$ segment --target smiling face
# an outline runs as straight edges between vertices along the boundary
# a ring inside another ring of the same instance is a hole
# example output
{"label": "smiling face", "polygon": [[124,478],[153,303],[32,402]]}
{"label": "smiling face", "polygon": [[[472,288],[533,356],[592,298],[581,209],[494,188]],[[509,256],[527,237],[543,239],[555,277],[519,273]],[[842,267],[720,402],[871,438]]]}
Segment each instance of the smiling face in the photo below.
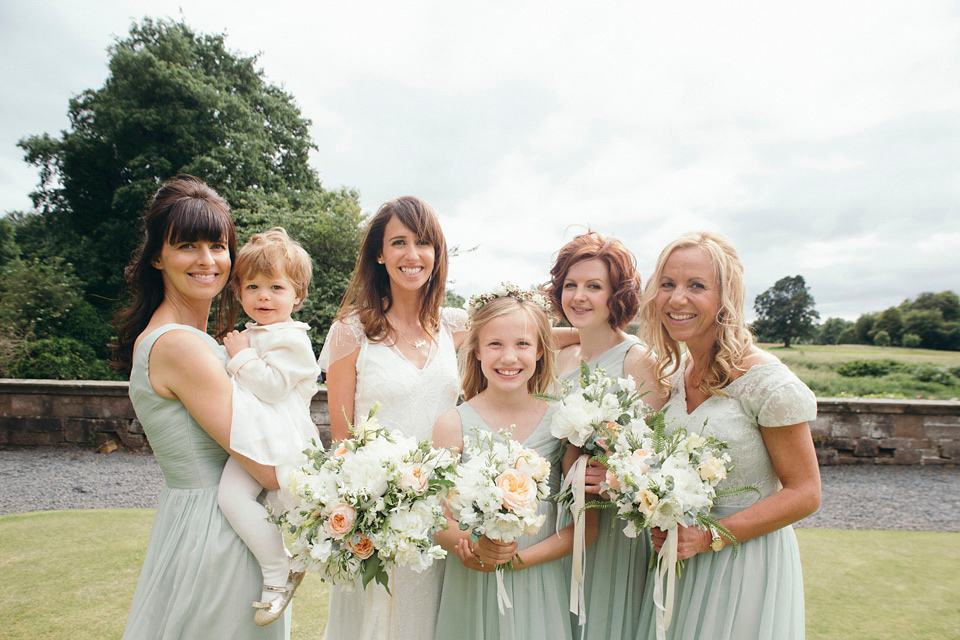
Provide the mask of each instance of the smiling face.
{"label": "smiling face", "polygon": [[424,239],[419,238],[394,215],[385,225],[382,249],[378,260],[386,269],[392,289],[397,288],[409,291],[417,291],[427,284],[433,272],[436,256],[434,246]]}
{"label": "smiling face", "polygon": [[716,319],[721,303],[720,289],[712,262],[708,253],[698,246],[688,246],[675,249],[665,261],[658,287],[656,306],[660,320],[670,337],[677,342],[685,342],[690,346],[704,350],[710,348],[716,340],[717,323]]}
{"label": "smiling face", "polygon": [[609,326],[610,311],[609,301],[612,290],[607,266],[601,259],[588,259],[573,264],[568,271],[562,284],[561,302],[563,312],[572,327],[579,329],[604,325]]}
{"label": "smiling face", "polygon": [[507,392],[520,390],[527,392],[529,382],[536,372],[537,362],[543,354],[538,342],[536,324],[530,320],[524,312],[519,309],[489,320],[479,331],[476,357],[480,364],[481,372],[487,382],[487,388]]}
{"label": "smiling face", "polygon": [[300,301],[294,283],[285,276],[259,273],[240,280],[240,295],[242,307],[247,315],[259,325],[266,325],[282,322],[290,322],[292,311]]}
{"label": "smiling face", "polygon": [[185,299],[210,301],[224,288],[229,277],[231,264],[230,252],[226,240],[214,242],[203,240],[178,242],[173,244],[165,242],[159,256],[152,261],[152,266],[161,272],[166,296],[177,296]]}

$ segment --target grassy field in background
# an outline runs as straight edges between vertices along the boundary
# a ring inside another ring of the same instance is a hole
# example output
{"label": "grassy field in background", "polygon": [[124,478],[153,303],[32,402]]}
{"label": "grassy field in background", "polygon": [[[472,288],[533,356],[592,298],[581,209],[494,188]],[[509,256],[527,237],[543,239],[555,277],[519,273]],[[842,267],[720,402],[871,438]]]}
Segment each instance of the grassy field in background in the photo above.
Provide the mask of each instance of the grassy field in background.
{"label": "grassy field in background", "polygon": [[[154,511],[145,509],[56,511],[0,516],[0,623],[0,639],[93,640],[120,638],[143,559]],[[803,563],[808,640],[901,640],[908,637],[935,640],[960,638],[960,534],[890,531],[848,531],[801,529],[797,531]],[[307,576],[294,601],[292,640],[321,639],[326,619],[327,586],[313,576]]]}
{"label": "grassy field in background", "polygon": [[945,369],[960,367],[960,352],[861,345],[796,345],[785,349],[779,344],[760,344],[762,348],[777,356],[820,397],[856,396],[861,397],[890,397],[950,400],[960,398],[960,378],[952,377],[952,384],[947,385],[917,380],[910,372],[899,372],[881,376],[845,377],[836,372],[838,366],[848,361],[889,359],[911,365],[928,364]]}

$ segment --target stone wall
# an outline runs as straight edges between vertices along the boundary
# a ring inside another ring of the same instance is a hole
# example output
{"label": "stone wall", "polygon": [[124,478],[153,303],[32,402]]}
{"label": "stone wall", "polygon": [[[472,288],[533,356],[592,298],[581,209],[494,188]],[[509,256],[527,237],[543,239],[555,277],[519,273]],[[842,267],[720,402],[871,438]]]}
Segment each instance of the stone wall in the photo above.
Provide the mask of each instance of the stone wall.
{"label": "stone wall", "polygon": [[[116,445],[131,449],[143,449],[148,447],[142,427],[137,419],[128,396],[128,382],[29,380],[0,379],[0,446],[82,445],[102,450],[111,450]],[[325,389],[321,388],[313,398],[311,413],[325,443],[330,441],[329,420]]]}
{"label": "stone wall", "polygon": [[[960,402],[820,398],[818,418],[811,425],[821,465],[845,464],[960,464]],[[107,450],[117,445],[132,449],[148,447],[127,395],[127,382],[60,381],[0,379],[0,446],[78,445]],[[329,443],[330,437],[326,390],[322,389],[314,396],[311,412],[325,442]]]}
{"label": "stone wall", "polygon": [[912,400],[822,398],[818,400],[818,417],[811,425],[818,455],[821,465],[842,464],[960,464],[960,402]]}

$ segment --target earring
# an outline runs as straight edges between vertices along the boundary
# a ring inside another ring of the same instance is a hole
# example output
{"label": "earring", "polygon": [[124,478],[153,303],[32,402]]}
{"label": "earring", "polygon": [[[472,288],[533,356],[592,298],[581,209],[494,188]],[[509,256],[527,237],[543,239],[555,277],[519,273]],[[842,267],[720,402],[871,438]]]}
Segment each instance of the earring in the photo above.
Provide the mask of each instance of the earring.
{"label": "earring", "polygon": [[378,264],[384,264],[384,261],[382,257],[381,257],[377,259]]}

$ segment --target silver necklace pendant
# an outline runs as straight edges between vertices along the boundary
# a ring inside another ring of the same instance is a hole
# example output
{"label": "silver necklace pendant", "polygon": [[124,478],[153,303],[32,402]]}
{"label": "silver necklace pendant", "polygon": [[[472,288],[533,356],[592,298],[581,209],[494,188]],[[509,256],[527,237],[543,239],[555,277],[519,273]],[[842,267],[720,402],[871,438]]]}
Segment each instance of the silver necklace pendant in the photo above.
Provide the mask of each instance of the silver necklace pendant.
{"label": "silver necklace pendant", "polygon": [[413,346],[418,349],[420,349],[426,346],[427,342],[426,340],[423,339],[414,341]]}

